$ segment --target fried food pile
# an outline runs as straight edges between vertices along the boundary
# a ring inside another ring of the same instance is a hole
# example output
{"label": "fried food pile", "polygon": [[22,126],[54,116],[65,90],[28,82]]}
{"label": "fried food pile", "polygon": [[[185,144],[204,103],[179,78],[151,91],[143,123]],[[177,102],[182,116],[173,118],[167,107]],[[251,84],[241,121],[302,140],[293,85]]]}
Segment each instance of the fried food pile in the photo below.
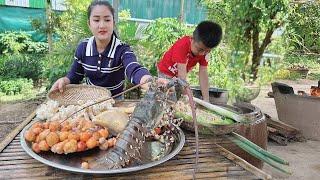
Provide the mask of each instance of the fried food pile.
{"label": "fried food pile", "polygon": [[66,121],[60,124],[60,123],[56,121],[38,122],[34,123],[31,128],[26,131],[25,132],[24,136],[27,141],[32,143],[32,150],[37,153],[39,153],[42,151],[51,151],[58,154],[65,154],[84,151],[94,148],[99,146],[100,149],[105,150],[113,146],[117,139],[113,137],[109,138],[109,133],[107,128],[100,126],[96,125],[91,121],[83,119],[79,119],[71,122],[70,121]]}
{"label": "fried food pile", "polygon": [[[114,128],[115,124],[119,124],[117,115],[112,115],[112,121],[108,121],[108,123],[100,123],[106,121],[107,114],[102,117],[100,115],[115,109],[113,106],[114,100],[107,101],[102,103],[91,106],[77,113],[71,117],[69,117],[72,113],[92,103],[93,102],[79,102],[79,105],[60,106],[56,101],[50,100],[40,106],[36,111],[36,115],[35,120],[39,121],[35,123],[27,130],[26,129],[24,136],[27,141],[32,143],[32,148],[34,152],[39,153],[43,151],[51,151],[58,154],[65,154],[84,151],[98,147],[102,150],[106,150],[114,145],[117,139],[111,135],[118,135],[110,133],[109,126]],[[120,117],[125,124],[129,119],[128,115],[123,112],[127,118]],[[100,121],[95,122],[97,116]],[[69,118],[65,120],[68,116]]]}

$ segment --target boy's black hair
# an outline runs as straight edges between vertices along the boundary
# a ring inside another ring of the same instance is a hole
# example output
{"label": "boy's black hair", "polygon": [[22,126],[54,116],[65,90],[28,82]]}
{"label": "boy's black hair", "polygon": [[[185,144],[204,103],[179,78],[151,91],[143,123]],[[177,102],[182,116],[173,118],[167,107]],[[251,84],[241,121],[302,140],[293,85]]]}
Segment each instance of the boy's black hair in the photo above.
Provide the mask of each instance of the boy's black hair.
{"label": "boy's black hair", "polygon": [[220,25],[211,21],[201,21],[203,22],[199,23],[193,33],[193,37],[196,42],[197,42],[201,41],[205,46],[209,48],[213,48],[217,46],[220,42],[222,38],[222,29]]}
{"label": "boy's black hair", "polygon": [[108,7],[111,12],[113,17],[114,17],[114,10],[112,6],[108,1],[104,0],[93,0],[89,6],[88,5],[87,14],[89,20],[91,13],[93,7],[97,5],[103,5]]}

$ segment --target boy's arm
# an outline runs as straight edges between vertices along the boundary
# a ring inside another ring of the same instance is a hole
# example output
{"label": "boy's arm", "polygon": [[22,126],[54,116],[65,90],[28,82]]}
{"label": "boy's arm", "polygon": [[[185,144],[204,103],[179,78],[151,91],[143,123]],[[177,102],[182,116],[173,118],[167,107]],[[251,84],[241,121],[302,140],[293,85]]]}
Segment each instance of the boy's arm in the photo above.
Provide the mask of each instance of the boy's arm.
{"label": "boy's arm", "polygon": [[186,64],[178,63],[177,64],[178,74],[178,78],[185,80],[186,80],[187,76],[187,65]]}
{"label": "boy's arm", "polygon": [[207,66],[200,66],[199,69],[199,79],[200,85],[202,96],[204,101],[209,102],[209,81],[208,77]]}

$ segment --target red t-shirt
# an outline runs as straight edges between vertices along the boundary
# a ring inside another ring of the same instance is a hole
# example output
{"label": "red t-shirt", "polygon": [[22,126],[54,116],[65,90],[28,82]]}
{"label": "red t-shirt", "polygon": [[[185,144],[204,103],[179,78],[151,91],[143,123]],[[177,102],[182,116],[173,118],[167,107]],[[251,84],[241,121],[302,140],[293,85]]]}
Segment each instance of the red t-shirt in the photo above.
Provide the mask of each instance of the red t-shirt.
{"label": "red t-shirt", "polygon": [[208,59],[207,61],[204,55],[194,56],[191,52],[191,37],[189,36],[185,36],[175,42],[172,46],[164,55],[160,61],[157,65],[159,71],[169,76],[173,77],[178,75],[177,63],[186,64],[187,64],[187,72],[188,72],[198,63],[202,66],[207,66],[208,64]]}

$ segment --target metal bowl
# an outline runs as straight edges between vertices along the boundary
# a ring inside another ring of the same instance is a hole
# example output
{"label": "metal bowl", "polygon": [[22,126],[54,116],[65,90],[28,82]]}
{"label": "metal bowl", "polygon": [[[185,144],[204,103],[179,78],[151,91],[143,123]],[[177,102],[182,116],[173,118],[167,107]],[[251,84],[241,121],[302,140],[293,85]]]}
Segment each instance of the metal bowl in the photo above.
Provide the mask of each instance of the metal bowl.
{"label": "metal bowl", "polygon": [[78,152],[65,155],[56,154],[51,152],[42,152],[38,154],[32,150],[30,142],[25,141],[24,135],[25,131],[29,129],[36,121],[31,123],[23,129],[20,137],[20,141],[21,145],[25,152],[35,159],[47,165],[60,169],[77,173],[96,174],[116,174],[132,172],[138,171],[152,167],[158,165],[167,161],[177,155],[183,147],[185,142],[185,136],[183,132],[179,127],[175,126],[174,133],[175,138],[175,142],[173,143],[170,151],[164,154],[160,154],[162,158],[158,160],[152,161],[150,157],[153,149],[152,142],[148,141],[146,143],[146,149],[143,153],[144,158],[142,162],[139,163],[133,162],[131,166],[119,169],[104,170],[90,169],[82,169],[81,164],[83,161],[87,161],[92,158],[99,156],[103,156],[108,151],[103,151],[97,148],[83,152]]}
{"label": "metal bowl", "polygon": [[[209,90],[209,99],[210,103],[217,104],[227,104],[228,100],[228,92],[227,90],[218,88],[210,87]],[[193,91],[193,96],[198,98],[202,99],[202,95],[201,90],[199,86],[193,86],[192,88],[191,86],[192,93]]]}

